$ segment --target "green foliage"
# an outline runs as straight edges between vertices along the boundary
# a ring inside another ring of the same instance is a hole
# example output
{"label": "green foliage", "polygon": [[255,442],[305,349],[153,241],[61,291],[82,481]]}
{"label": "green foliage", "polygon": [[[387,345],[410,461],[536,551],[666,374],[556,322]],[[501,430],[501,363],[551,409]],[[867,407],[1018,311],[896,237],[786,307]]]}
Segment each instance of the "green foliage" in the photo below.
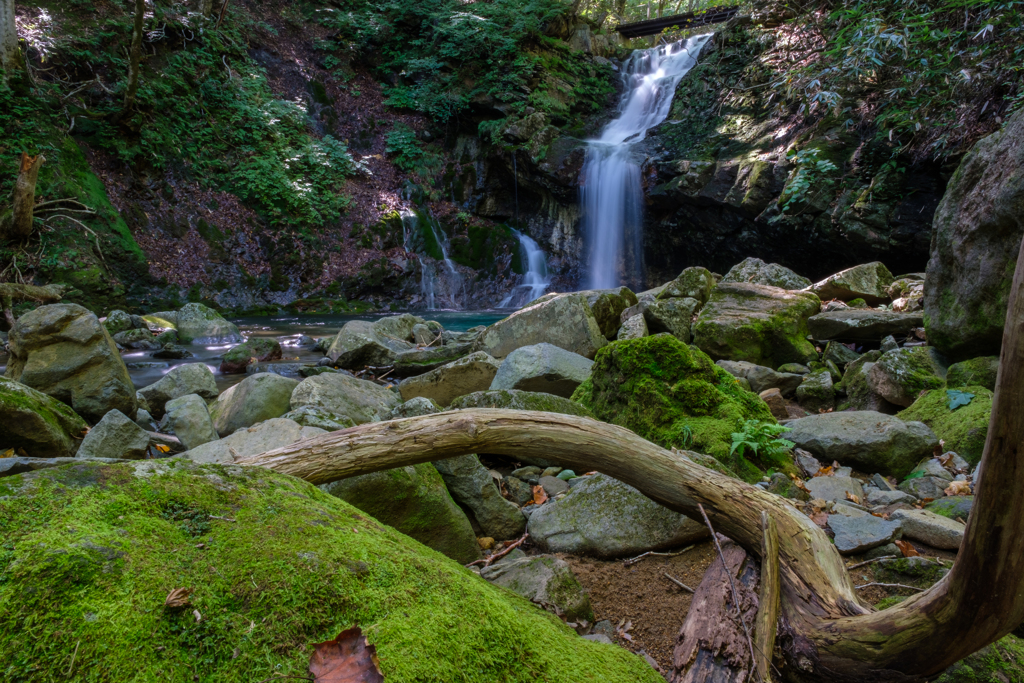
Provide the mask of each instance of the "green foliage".
{"label": "green foliage", "polygon": [[[969,140],[984,110],[992,117],[1000,100],[1007,96],[1012,105],[1021,101],[1020,75],[1024,67],[1024,43],[1019,39],[1024,25],[1024,3],[1019,0],[943,0],[935,4],[918,0],[846,0],[831,7],[831,13],[815,13],[796,19],[797,30],[819,35],[826,43],[821,56],[781,73],[772,86],[781,96],[775,102],[782,109],[796,104],[800,113],[830,112],[853,127],[856,115],[872,118],[879,137],[938,156],[955,153]],[[865,104],[865,90],[877,93],[877,98]]]}
{"label": "green foliage", "polygon": [[782,434],[792,430],[788,427],[773,423],[754,420],[748,420],[744,422],[742,431],[733,433],[730,454],[737,453],[741,456],[745,456],[748,448],[753,456],[769,459],[773,459],[791,449],[796,445],[792,442],[778,437]]}
{"label": "green foliage", "polygon": [[797,166],[797,170],[787,184],[784,195],[780,200],[783,211],[787,212],[808,200],[808,194],[813,187],[815,193],[827,192],[835,184],[835,178],[829,176],[840,169],[830,160],[818,158],[820,150],[815,148],[806,148],[798,150],[791,150],[786,157]]}
{"label": "green foliage", "polygon": [[950,411],[954,411],[958,408],[969,405],[974,397],[974,394],[958,390],[947,390],[946,393],[949,400],[948,406]]}
{"label": "green foliage", "polygon": [[391,132],[386,136],[386,152],[391,155],[395,165],[407,171],[413,171],[420,167],[425,158],[426,154],[412,129],[405,124],[400,123],[395,125]]}

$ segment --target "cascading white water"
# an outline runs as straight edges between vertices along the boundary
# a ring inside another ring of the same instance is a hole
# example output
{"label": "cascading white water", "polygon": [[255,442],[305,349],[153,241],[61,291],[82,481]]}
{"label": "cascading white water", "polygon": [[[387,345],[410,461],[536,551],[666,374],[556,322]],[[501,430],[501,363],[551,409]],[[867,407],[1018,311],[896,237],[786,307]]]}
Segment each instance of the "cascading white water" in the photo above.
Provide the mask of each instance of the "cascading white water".
{"label": "cascading white water", "polygon": [[403,228],[403,246],[409,252],[416,254],[419,258],[421,273],[420,285],[421,295],[428,310],[436,310],[439,297],[447,308],[458,309],[464,294],[464,283],[455,263],[449,257],[449,243],[443,231],[438,231],[435,220],[427,219],[431,233],[441,252],[445,268],[442,274],[438,273],[434,259],[423,253],[424,249],[418,215],[410,210],[404,208],[401,212]]}
{"label": "cascading white water", "polygon": [[695,64],[701,48],[711,33],[671,44],[634,52],[623,66],[624,91],[619,105],[619,116],[608,124],[598,139],[589,140],[581,177],[584,234],[589,250],[587,286],[592,289],[605,289],[618,286],[627,280],[637,286],[642,278],[642,233],[643,201],[640,166],[633,156],[633,145],[643,140],[649,129],[663,122],[668,115],[677,84]]}
{"label": "cascading white water", "polygon": [[498,308],[519,307],[543,295],[550,284],[550,277],[547,267],[547,256],[535,240],[521,232],[513,230],[519,240],[521,261],[526,269],[522,282],[513,289],[508,296],[499,303]]}

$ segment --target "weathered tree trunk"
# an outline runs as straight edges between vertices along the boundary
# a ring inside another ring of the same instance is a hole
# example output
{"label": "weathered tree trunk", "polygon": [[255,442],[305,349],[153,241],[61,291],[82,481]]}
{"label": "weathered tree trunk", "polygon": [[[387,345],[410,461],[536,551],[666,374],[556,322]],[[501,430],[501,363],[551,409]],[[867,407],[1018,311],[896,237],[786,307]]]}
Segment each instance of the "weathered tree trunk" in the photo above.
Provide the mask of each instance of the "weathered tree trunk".
{"label": "weathered tree trunk", "polygon": [[140,78],[144,16],[145,10],[145,0],[135,0],[134,21],[129,63],[129,76],[123,108],[126,112],[134,106]]}
{"label": "weathered tree trunk", "polygon": [[549,458],[583,470],[598,470],[631,485],[658,503],[696,518],[701,502],[717,530],[760,558],[764,536],[761,513],[767,513],[777,527],[781,609],[779,643],[786,661],[786,679],[805,681],[922,681],[1015,629],[1024,618],[1024,454],[1024,249],[1022,245],[1012,289],[990,426],[984,456],[984,473],[956,562],[948,575],[929,589],[879,613],[859,601],[838,553],[823,531],[780,497],[702,467],[618,427],[585,418],[525,411],[473,409],[364,425],[317,437],[239,462],[263,466],[320,484],[374,471],[476,452]]}
{"label": "weathered tree trunk", "polygon": [[42,155],[31,157],[22,152],[19,173],[12,191],[10,207],[0,214],[0,240],[7,240],[24,239],[31,235],[33,227],[33,209],[35,202],[35,191],[39,170],[45,159]]}
{"label": "weathered tree trunk", "polygon": [[9,325],[13,327],[15,323],[13,312],[13,301],[18,300],[28,300],[43,303],[52,303],[60,301],[66,289],[65,285],[52,284],[41,287],[37,286],[13,283],[0,283],[0,306]]}
{"label": "weathered tree trunk", "polygon": [[[759,577],[757,563],[743,548],[726,539],[722,543],[722,557],[715,560],[707,570],[695,594],[675,647],[672,683],[745,683],[756,665],[751,659],[750,648],[740,614],[748,626],[752,624],[758,611],[758,599],[756,589]],[[739,595],[739,613],[736,609],[732,592],[732,584]]]}
{"label": "weathered tree trunk", "polygon": [[16,23],[15,0],[0,0],[0,67],[5,73],[5,77],[9,79],[23,71],[25,67],[24,60],[19,45]]}
{"label": "weathered tree trunk", "polygon": [[199,0],[199,8],[201,13],[203,17],[210,17],[212,13],[213,7],[213,0]]}

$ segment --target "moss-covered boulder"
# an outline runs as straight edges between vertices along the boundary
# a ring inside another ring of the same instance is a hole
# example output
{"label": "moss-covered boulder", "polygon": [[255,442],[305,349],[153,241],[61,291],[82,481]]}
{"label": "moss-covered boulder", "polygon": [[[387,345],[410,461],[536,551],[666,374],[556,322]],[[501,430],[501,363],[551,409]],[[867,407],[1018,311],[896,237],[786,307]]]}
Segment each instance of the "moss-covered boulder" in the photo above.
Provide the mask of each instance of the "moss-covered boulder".
{"label": "moss-covered boulder", "polygon": [[[755,394],[742,388],[733,376],[713,363],[707,355],[695,347],[684,344],[667,333],[635,340],[615,342],[597,354],[591,378],[582,384],[573,395],[573,399],[592,411],[597,418],[628,428],[643,437],[662,446],[696,450],[714,456],[745,479],[760,478],[758,467],[739,456],[730,455],[731,434],[739,431],[746,419],[776,422],[766,404]],[[787,463],[781,462],[757,462],[762,467],[783,467]]]}
{"label": "moss-covered boulder", "polygon": [[[115,465],[83,462],[0,480],[0,571],[0,654],[7,680],[81,680],[154,681],[163,678],[245,683],[281,675],[305,677],[313,645],[357,624],[375,646],[387,682],[437,681],[533,683],[540,680],[567,682],[656,683],[662,679],[642,660],[623,649],[587,642],[554,617],[509,591],[490,585],[459,565],[304,482],[260,468],[202,466],[183,460],[158,460]],[[188,607],[177,612],[163,608],[169,591],[192,588]]]}
{"label": "moss-covered boulder", "polygon": [[716,360],[741,360],[772,367],[792,362],[805,364],[818,359],[815,348],[806,338],[808,334],[807,320],[820,309],[820,300],[811,292],[791,291],[771,286],[747,283],[721,283],[715,288],[693,327],[693,344]]}
{"label": "moss-covered boulder", "polygon": [[707,269],[703,267],[687,267],[675,279],[665,284],[657,295],[658,300],[673,298],[692,298],[698,301],[700,305],[706,303],[716,283],[714,275]]}
{"label": "moss-covered boulder", "polygon": [[87,423],[65,404],[41,392],[13,380],[0,377],[0,454],[9,449],[24,450],[27,456],[44,458],[73,457],[78,449],[83,435],[88,429]]}
{"label": "moss-covered boulder", "polygon": [[758,258],[750,257],[732,267],[721,280],[722,283],[750,283],[778,287],[789,290],[803,289],[811,286],[811,280],[801,276],[786,267],[773,263],[769,264]]}
{"label": "moss-covered boulder", "polygon": [[971,386],[982,386],[994,392],[999,365],[999,356],[985,356],[956,363],[949,367],[946,378],[947,387],[953,389]]}
{"label": "moss-covered boulder", "polygon": [[993,393],[984,387],[978,386],[967,386],[957,391],[975,394],[969,404],[949,410],[950,398],[945,390],[930,390],[919,398],[908,408],[898,413],[897,417],[907,421],[917,421],[926,423],[944,444],[945,449],[955,452],[972,464],[978,464],[983,453],[991,414]]}
{"label": "moss-covered boulder", "polygon": [[888,351],[883,354],[867,374],[867,384],[872,391],[891,403],[907,407],[914,403],[922,391],[943,388],[947,372],[946,360],[932,347],[905,347]]}
{"label": "moss-covered boulder", "polygon": [[887,301],[889,297],[888,288],[893,282],[894,277],[882,262],[873,262],[852,267],[831,276],[811,286],[810,289],[824,301],[838,299],[849,302],[852,307],[855,301],[860,300],[861,307],[867,304],[875,305]]}
{"label": "moss-covered boulder", "polygon": [[274,339],[264,338],[254,338],[232,348],[223,355],[219,370],[222,374],[229,374],[244,373],[249,365],[254,362],[264,362],[282,359],[282,349],[280,343]]}
{"label": "moss-covered boulder", "polygon": [[972,654],[950,667],[937,679],[935,683],[996,683],[1024,681],[1024,642],[1016,635],[1007,635],[998,641]]}
{"label": "moss-covered boulder", "polygon": [[618,289],[604,290],[590,290],[579,292],[585,296],[597,322],[602,334],[608,339],[614,339],[619,327],[621,314],[626,309],[637,304],[638,300],[635,294],[625,286]]}
{"label": "moss-covered boulder", "polygon": [[362,475],[326,484],[320,487],[326,492],[337,497],[407,535],[461,563],[467,563],[479,558],[480,552],[474,532],[467,516],[451,497],[440,474],[430,462]]}
{"label": "moss-covered boulder", "polygon": [[237,344],[244,341],[237,327],[225,319],[214,310],[200,303],[188,303],[177,312],[176,321],[176,328],[180,344]]}

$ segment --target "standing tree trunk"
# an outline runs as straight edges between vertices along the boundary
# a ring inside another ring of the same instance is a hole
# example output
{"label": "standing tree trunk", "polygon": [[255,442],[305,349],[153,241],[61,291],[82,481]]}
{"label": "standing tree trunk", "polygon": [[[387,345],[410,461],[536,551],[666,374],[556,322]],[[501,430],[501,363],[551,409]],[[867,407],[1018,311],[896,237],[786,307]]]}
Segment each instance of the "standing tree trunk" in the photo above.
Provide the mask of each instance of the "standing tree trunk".
{"label": "standing tree trunk", "polygon": [[29,80],[25,60],[20,48],[16,22],[16,11],[15,0],[0,0],[0,69],[3,73],[4,80],[19,95],[28,94]]}
{"label": "standing tree trunk", "polygon": [[42,155],[31,157],[22,152],[19,173],[11,196],[12,206],[0,213],[0,239],[5,241],[28,238],[31,234],[33,227],[33,209],[35,202],[35,191],[39,170],[45,159]]}
{"label": "standing tree trunk", "polygon": [[203,17],[209,18],[211,16],[213,9],[213,0],[199,0],[199,8],[201,13]]}
{"label": "standing tree trunk", "polygon": [[990,425],[983,458],[984,470],[959,553],[950,573],[930,588],[884,611],[876,611],[859,600],[841,557],[823,530],[782,498],[700,466],[679,454],[667,451],[622,428],[587,418],[529,411],[473,409],[367,424],[317,437],[240,461],[242,465],[263,466],[319,484],[375,471],[478,452],[520,457],[534,455],[577,469],[600,471],[635,487],[657,503],[695,518],[702,503],[715,528],[760,560],[765,552],[763,512],[776,524],[780,608],[778,642],[786,662],[786,680],[830,683],[923,681],[1017,628],[1024,620],[1024,458],[1024,244],[1013,281]]}
{"label": "standing tree trunk", "polygon": [[135,9],[129,67],[129,76],[123,108],[125,112],[129,111],[134,105],[140,77],[145,0],[135,0]]}

